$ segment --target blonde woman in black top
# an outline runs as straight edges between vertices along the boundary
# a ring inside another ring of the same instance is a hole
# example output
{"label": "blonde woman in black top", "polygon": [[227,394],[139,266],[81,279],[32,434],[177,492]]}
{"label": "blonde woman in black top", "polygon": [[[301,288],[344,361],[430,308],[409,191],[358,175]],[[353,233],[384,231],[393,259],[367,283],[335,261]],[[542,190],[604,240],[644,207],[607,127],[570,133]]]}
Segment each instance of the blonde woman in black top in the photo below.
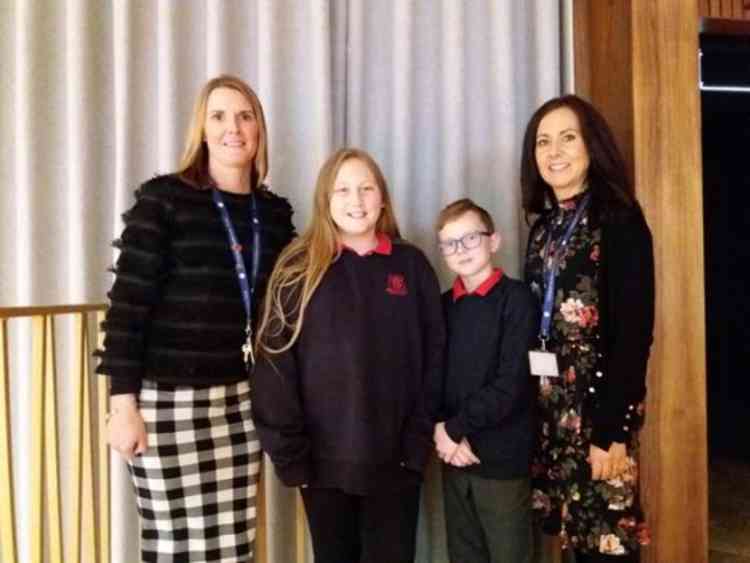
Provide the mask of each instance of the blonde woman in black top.
{"label": "blonde woman in black top", "polygon": [[136,204],[125,214],[125,229],[116,244],[121,250],[104,328],[106,335],[98,372],[111,376],[111,410],[108,424],[109,442],[127,461],[136,492],[141,524],[141,548],[143,561],[199,561],[252,562],[255,531],[255,499],[261,454],[252,419],[249,392],[250,342],[260,299],[278,254],[294,235],[288,201],[269,192],[265,183],[268,167],[266,126],[261,105],[253,90],[237,77],[222,75],[205,84],[196,103],[179,171],[147,181],[136,193]]}

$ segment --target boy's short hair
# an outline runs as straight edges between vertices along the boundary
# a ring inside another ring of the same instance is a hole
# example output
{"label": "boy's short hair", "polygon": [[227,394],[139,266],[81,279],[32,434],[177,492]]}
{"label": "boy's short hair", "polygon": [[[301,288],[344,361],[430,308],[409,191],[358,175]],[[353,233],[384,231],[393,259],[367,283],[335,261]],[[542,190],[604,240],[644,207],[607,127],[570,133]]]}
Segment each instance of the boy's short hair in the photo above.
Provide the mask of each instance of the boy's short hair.
{"label": "boy's short hair", "polygon": [[469,198],[462,198],[446,206],[440,213],[436,221],[435,228],[437,233],[444,228],[446,224],[459,218],[468,212],[473,212],[477,214],[480,220],[484,225],[488,232],[495,233],[495,227],[493,219],[486,209],[478,205]]}

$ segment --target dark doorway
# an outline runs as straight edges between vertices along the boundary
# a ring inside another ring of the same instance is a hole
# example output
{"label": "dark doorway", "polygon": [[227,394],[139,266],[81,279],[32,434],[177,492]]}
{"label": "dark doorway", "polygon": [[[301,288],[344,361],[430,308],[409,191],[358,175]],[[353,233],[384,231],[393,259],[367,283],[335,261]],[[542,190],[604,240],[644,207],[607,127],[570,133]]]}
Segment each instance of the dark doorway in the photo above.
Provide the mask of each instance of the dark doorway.
{"label": "dark doorway", "polygon": [[748,268],[750,252],[750,26],[744,22],[704,21],[704,31],[701,35],[701,82],[705,258],[707,376],[709,452],[710,563],[750,563],[750,535],[746,524],[750,519],[750,370],[748,365],[750,345],[750,275]]}
{"label": "dark doorway", "polygon": [[750,461],[750,369],[750,341],[750,276],[748,267],[750,256],[750,138],[750,35],[719,35],[703,33],[701,39],[702,113],[706,307],[706,316],[709,448],[712,457],[719,456]]}

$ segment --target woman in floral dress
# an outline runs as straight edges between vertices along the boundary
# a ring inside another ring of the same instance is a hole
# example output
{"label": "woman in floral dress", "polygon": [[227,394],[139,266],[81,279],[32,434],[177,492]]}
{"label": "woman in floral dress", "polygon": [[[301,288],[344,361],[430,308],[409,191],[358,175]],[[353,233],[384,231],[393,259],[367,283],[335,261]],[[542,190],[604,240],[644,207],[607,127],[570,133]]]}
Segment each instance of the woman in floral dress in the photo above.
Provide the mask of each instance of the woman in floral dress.
{"label": "woman in floral dress", "polygon": [[542,304],[548,287],[552,288],[548,296],[549,325],[547,337],[539,345],[555,356],[559,375],[539,378],[539,420],[538,445],[532,468],[534,507],[545,533],[560,535],[564,549],[574,549],[577,562],[638,562],[640,545],[648,544],[649,534],[638,501],[638,429],[642,425],[647,361],[653,333],[654,301],[652,237],[628,180],[624,162],[605,119],[589,104],[574,95],[549,100],[532,116],[524,137],[521,178],[525,212],[539,216],[531,229],[526,260],[526,279]]}

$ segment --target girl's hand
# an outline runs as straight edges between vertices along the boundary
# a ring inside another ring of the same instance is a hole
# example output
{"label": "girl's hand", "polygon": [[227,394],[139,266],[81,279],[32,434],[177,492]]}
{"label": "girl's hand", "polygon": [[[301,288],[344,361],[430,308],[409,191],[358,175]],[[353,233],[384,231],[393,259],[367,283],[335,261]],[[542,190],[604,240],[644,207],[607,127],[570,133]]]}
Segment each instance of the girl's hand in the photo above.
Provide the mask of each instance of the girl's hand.
{"label": "girl's hand", "polygon": [[467,439],[463,438],[458,447],[449,461],[450,464],[459,467],[463,467],[475,464],[480,463],[479,459],[473,452]]}
{"label": "girl's hand", "polygon": [[147,448],[147,435],[144,422],[142,417],[134,394],[124,394],[111,397],[110,402],[111,407],[110,416],[107,424],[108,434],[108,442],[125,460],[129,460],[135,455],[145,452]]}
{"label": "girl's hand", "polygon": [[622,474],[627,468],[627,451],[624,443],[613,442],[607,452],[592,444],[590,447],[590,452],[588,460],[591,465],[592,477],[593,480],[607,480],[615,478]]}
{"label": "girl's hand", "polygon": [[436,447],[438,457],[445,463],[449,463],[454,454],[460,445],[453,441],[447,433],[445,429],[445,424],[441,422],[435,425],[433,437]]}

